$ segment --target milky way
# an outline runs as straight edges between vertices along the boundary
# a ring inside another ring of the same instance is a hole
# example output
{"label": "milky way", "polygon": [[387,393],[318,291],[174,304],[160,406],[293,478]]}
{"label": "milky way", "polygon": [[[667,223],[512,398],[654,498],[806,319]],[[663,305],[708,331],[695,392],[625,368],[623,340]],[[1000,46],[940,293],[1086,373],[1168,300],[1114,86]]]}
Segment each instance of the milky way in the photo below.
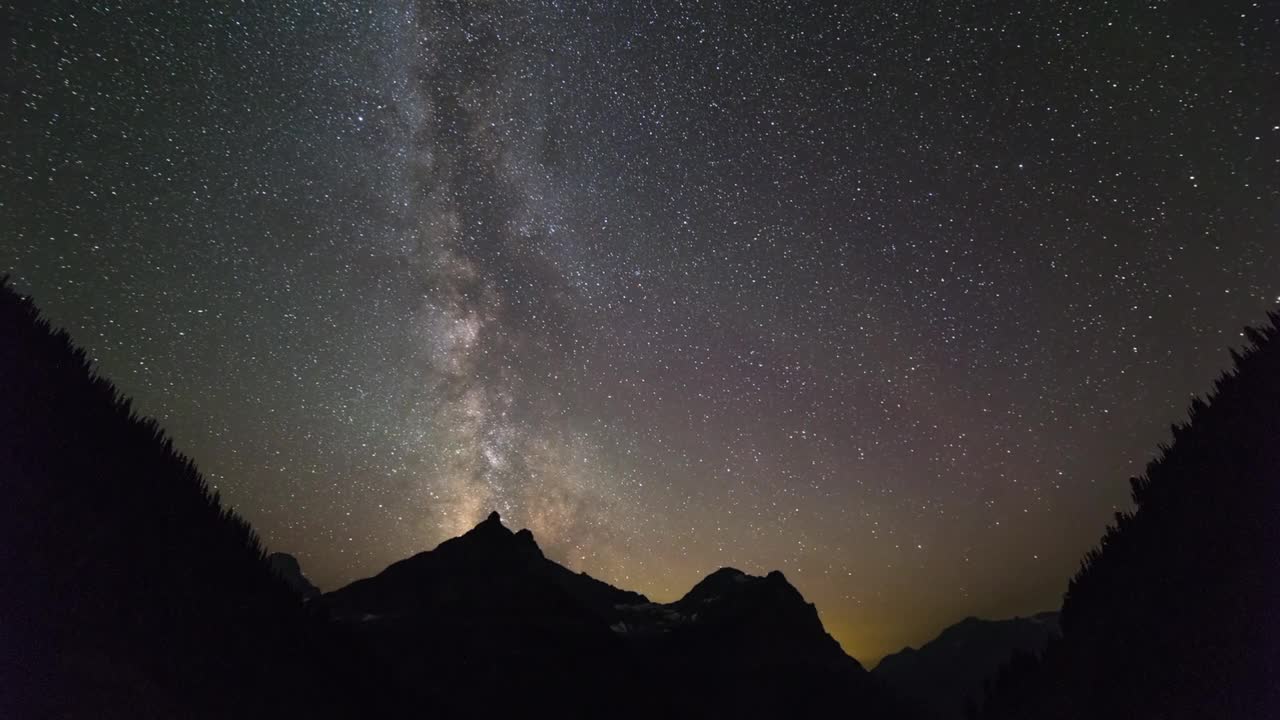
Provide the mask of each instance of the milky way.
{"label": "milky way", "polygon": [[673,599],[719,565],[786,572],[849,652],[868,661],[968,615],[1005,616],[1055,607],[1068,578],[1192,394],[1206,390],[1245,325],[1280,300],[1280,106],[1275,8],[1247,3],[1107,3],[1072,9],[1057,3],[705,3],[429,2],[129,3],[7,3],[0,172],[0,267],[93,353],[103,370],[159,419],[273,548],[294,552],[318,583],[331,589],[469,528],[492,509],[534,533],[551,558],[661,600]]}
{"label": "milky way", "polygon": [[555,259],[562,205],[573,200],[552,156],[550,130],[557,93],[564,94],[568,83],[555,72],[556,14],[542,11],[499,12],[495,7],[419,6],[405,10],[406,89],[387,103],[406,121],[405,146],[398,151],[408,191],[398,212],[410,250],[406,259],[421,296],[407,323],[408,338],[417,351],[407,390],[415,404],[403,427],[411,431],[402,448],[409,474],[421,482],[425,523],[451,534],[461,533],[492,508],[521,519],[554,546],[564,538],[601,552],[610,540],[592,528],[626,526],[611,516],[621,501],[615,479],[598,467],[591,444],[576,437],[568,419],[565,392],[573,386],[572,367],[582,340],[570,314],[579,299]]}

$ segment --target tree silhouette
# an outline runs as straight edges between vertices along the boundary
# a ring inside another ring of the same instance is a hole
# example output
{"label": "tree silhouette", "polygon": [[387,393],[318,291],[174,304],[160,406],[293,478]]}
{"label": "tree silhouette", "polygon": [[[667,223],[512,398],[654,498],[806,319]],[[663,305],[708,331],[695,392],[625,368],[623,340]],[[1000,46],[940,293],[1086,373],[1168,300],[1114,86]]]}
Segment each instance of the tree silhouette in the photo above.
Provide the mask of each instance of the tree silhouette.
{"label": "tree silhouette", "polygon": [[1050,646],[1039,663],[1023,660],[1007,669],[988,697],[984,713],[987,718],[1226,718],[1269,717],[1280,707],[1280,593],[1280,371],[1280,314],[1271,312],[1268,326],[1246,329],[1247,348],[1232,352],[1235,367],[1218,378],[1208,399],[1192,399],[1187,421],[1172,426],[1172,443],[1163,446],[1142,477],[1131,479],[1135,511],[1118,513],[1098,545],[1086,555],[1065,596],[1061,614],[1062,638]]}
{"label": "tree silhouette", "polygon": [[74,346],[66,332],[53,330],[29,299],[18,295],[3,277],[0,286],[0,608],[0,717],[169,717],[350,716],[349,704],[336,688],[352,686],[352,674],[337,647],[304,612],[297,597],[267,566],[260,541],[248,523],[220,503],[190,459],[180,454],[154,420],[141,417],[109,381],[95,372],[84,351]]}

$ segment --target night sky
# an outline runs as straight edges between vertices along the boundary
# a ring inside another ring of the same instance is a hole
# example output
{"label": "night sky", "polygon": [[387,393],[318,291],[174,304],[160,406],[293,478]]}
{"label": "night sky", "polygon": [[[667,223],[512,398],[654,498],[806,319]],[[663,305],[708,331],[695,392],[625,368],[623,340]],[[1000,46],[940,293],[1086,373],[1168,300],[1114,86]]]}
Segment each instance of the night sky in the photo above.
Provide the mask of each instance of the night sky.
{"label": "night sky", "polygon": [[273,549],[295,553],[312,579],[329,590],[466,530],[497,508],[511,528],[529,527],[552,559],[659,600],[675,599],[715,567],[784,571],[848,651],[868,664],[969,614],[1000,617],[1056,608],[1067,581],[1193,393],[1206,392],[1242,329],[1280,301],[1280,13],[1274,3],[1132,2],[526,2],[81,2],[0,3],[0,265],[166,428]]}

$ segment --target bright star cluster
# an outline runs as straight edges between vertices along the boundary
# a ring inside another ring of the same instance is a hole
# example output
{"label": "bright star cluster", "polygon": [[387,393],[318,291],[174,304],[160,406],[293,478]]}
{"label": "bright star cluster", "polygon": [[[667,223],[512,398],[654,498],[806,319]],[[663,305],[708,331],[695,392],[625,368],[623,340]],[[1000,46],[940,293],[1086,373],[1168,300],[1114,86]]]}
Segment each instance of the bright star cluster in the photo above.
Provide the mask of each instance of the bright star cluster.
{"label": "bright star cluster", "polygon": [[0,263],[148,414],[157,415],[230,502],[326,589],[365,575],[471,527],[494,508],[566,565],[666,601],[721,565],[786,572],[848,651],[864,661],[924,640],[964,615],[1004,616],[1053,608],[1072,572],[1192,394],[1206,390],[1244,326],[1280,300],[1280,17],[1265,3],[1103,3],[1075,9],[1056,2],[978,3],[448,1],[215,3],[5,2],[0,149]]}

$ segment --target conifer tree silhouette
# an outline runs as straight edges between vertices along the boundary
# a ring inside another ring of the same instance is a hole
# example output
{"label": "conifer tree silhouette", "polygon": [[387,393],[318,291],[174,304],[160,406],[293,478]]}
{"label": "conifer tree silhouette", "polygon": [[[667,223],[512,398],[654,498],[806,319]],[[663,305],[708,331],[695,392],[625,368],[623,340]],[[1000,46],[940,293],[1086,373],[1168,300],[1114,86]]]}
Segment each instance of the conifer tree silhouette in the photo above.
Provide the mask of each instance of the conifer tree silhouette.
{"label": "conifer tree silhouette", "polygon": [[1024,658],[1008,666],[989,694],[982,714],[988,718],[1270,718],[1280,711],[1280,506],[1280,313],[1270,312],[1268,326],[1246,329],[1247,348],[1231,352],[1235,366],[1216,381],[1208,399],[1192,399],[1187,421],[1172,426],[1172,440],[1147,467],[1144,476],[1130,480],[1135,510],[1118,513],[1097,547],[1088,553],[1066,592],[1061,612],[1062,638],[1049,646],[1039,663]]}
{"label": "conifer tree silhouette", "polygon": [[0,278],[0,701],[0,717],[234,717],[351,716],[350,704],[337,688],[353,686],[351,665],[303,611],[299,600],[268,567],[256,532],[211,491],[192,461],[180,453],[154,420],[141,417],[110,381],[95,372],[83,349],[76,348],[65,331],[54,331],[32,303]]}

